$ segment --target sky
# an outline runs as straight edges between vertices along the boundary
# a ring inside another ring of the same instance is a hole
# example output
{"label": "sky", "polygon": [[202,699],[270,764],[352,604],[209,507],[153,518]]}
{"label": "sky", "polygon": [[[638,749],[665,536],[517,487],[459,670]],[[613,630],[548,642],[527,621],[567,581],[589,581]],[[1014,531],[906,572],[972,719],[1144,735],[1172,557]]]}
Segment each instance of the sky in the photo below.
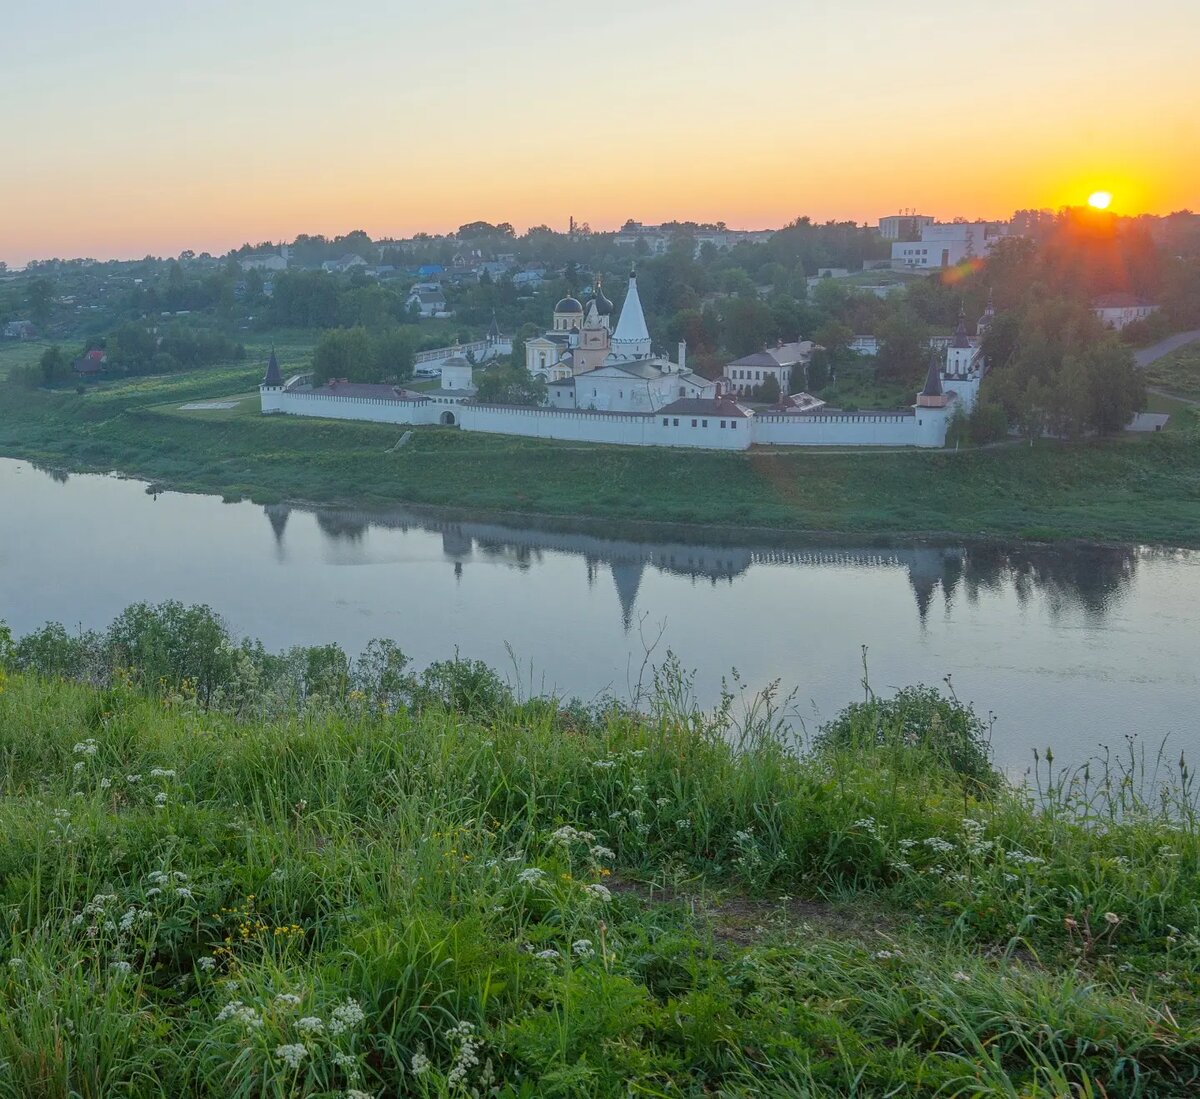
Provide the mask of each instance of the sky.
{"label": "sky", "polygon": [[148,5],[142,0],[22,0],[6,13],[0,52],[0,115],[7,122],[0,160],[0,259],[12,264],[56,256],[132,257],[226,250],[244,243],[363,228],[374,237],[445,231],[478,219],[565,228],[569,217],[607,230],[627,220],[722,220],[734,227],[775,227],[801,215],[869,222],[907,207],[940,217],[1006,218],[1016,209],[1082,203],[1093,190],[1111,191],[1118,214],[1200,209],[1200,111],[1196,111],[1195,46],[1200,39],[1200,2],[1179,0],[723,0],[443,0],[435,5],[404,0],[198,0],[186,5]]}

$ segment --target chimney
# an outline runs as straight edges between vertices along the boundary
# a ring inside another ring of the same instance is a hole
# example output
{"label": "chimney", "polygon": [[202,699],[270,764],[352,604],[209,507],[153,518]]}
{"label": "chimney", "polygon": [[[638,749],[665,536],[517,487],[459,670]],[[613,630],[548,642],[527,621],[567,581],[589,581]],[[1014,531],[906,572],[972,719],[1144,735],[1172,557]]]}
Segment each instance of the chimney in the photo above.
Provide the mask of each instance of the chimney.
{"label": "chimney", "polygon": [[687,350],[686,340],[681,340],[678,345],[678,354],[677,358],[680,371],[684,371],[686,364],[686,348]]}

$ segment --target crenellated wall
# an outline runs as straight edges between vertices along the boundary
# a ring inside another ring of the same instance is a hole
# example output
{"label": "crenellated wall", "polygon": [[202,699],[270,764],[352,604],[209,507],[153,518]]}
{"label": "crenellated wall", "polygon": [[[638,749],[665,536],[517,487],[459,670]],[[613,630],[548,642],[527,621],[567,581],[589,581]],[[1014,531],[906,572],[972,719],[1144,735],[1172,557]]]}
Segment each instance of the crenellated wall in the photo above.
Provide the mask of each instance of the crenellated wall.
{"label": "crenellated wall", "polygon": [[759,414],[754,417],[754,441],[758,444],[797,446],[917,446],[916,420],[913,413],[893,413],[781,414]]}
{"label": "crenellated wall", "polygon": [[262,412],[407,425],[447,424],[478,432],[590,443],[637,446],[664,446],[745,451],[752,445],[942,448],[954,403],[942,408],[920,407],[911,412],[878,412],[815,414],[766,413],[747,417],[725,418],[713,413],[672,415],[481,404],[449,397],[417,400],[364,397],[265,386],[261,388]]}

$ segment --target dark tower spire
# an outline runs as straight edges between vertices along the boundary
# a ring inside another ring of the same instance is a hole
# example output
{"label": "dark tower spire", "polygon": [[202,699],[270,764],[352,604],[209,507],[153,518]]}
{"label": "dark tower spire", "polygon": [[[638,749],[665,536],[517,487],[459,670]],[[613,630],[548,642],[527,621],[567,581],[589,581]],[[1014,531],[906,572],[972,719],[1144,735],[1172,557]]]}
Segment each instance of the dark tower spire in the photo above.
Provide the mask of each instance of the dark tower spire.
{"label": "dark tower spire", "polygon": [[272,348],[265,376],[262,384],[265,386],[283,386],[283,381],[280,369],[274,348]]}
{"label": "dark tower spire", "polygon": [[955,348],[968,348],[971,346],[966,327],[965,303],[960,302],[960,310],[957,325],[951,346]]}
{"label": "dark tower spire", "polygon": [[941,379],[941,361],[940,356],[936,349],[931,349],[930,360],[925,385],[919,396],[924,397],[939,397],[944,395]]}

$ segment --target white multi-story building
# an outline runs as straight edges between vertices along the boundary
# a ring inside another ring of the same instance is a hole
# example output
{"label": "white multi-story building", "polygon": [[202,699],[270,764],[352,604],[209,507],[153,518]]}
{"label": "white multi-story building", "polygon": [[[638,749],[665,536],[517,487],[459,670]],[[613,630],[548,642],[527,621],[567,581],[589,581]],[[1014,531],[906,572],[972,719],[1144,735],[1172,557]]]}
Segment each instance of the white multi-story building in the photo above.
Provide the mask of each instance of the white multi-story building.
{"label": "white multi-story building", "polygon": [[773,379],[776,383],[780,394],[787,395],[805,382],[804,371],[811,358],[814,345],[812,341],[798,340],[790,343],[781,342],[774,346],[730,362],[724,367],[723,374],[727,389],[741,396],[749,396],[766,381]]}
{"label": "white multi-story building", "polygon": [[920,239],[916,241],[898,241],[892,245],[892,268],[933,270],[953,267],[967,259],[984,258],[997,242],[1006,235],[1007,226],[1002,222],[962,222],[925,224],[920,231]]}
{"label": "white multi-story building", "polygon": [[916,214],[898,214],[879,218],[878,224],[880,235],[886,240],[896,241],[919,237],[921,231],[925,226],[935,224],[935,217]]}

